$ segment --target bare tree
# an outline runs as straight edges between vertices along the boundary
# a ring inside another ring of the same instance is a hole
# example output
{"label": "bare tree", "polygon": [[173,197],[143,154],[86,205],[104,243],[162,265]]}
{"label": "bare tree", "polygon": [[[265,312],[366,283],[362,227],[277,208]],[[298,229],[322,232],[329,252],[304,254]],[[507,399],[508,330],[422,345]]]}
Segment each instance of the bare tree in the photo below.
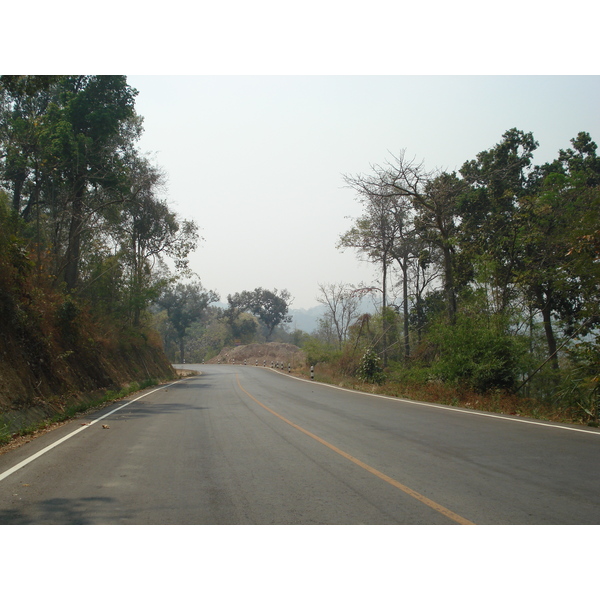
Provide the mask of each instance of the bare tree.
{"label": "bare tree", "polygon": [[325,317],[333,326],[337,337],[339,349],[341,349],[348,336],[348,331],[350,326],[359,314],[360,297],[349,284],[339,283],[330,283],[328,284],[319,284],[320,295],[316,298],[318,302],[324,305],[327,309]]}
{"label": "bare tree", "polygon": [[401,199],[410,201],[417,212],[415,223],[420,230],[441,250],[443,259],[444,285],[450,321],[454,323],[456,311],[456,290],[454,272],[454,239],[457,229],[457,216],[456,205],[458,196],[468,185],[453,173],[449,174],[444,172],[437,173],[424,170],[423,164],[407,159],[403,151],[382,166],[374,165],[370,174],[344,178],[347,184],[358,192],[361,197],[399,202]]}

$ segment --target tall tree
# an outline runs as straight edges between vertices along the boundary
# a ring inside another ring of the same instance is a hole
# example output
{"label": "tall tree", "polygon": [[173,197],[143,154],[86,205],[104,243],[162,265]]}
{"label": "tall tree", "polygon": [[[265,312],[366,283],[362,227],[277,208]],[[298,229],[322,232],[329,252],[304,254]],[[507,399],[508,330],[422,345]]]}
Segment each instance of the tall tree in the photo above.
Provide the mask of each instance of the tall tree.
{"label": "tall tree", "polygon": [[64,193],[65,207],[68,217],[66,249],[64,256],[64,280],[69,290],[76,289],[79,279],[82,237],[91,217],[102,207],[95,205],[90,190],[97,187],[115,188],[126,181],[123,154],[142,130],[131,125],[137,120],[134,108],[134,100],[137,92],[127,84],[125,76],[74,76],[61,79],[55,89],[55,95],[46,112],[43,143],[50,151],[57,179],[55,185],[61,184]]}
{"label": "tall tree", "polygon": [[[358,199],[363,205],[363,213],[355,222],[354,226],[340,237],[338,247],[354,248],[371,262],[380,265],[382,277],[381,283],[382,303],[382,315],[386,315],[388,303],[388,280],[390,268],[394,258],[394,249],[397,243],[398,232],[402,225],[399,213],[395,208],[398,204],[398,197],[375,177],[366,178],[362,176],[354,177],[345,176],[345,182],[358,193]],[[384,367],[387,367],[387,332],[384,319],[384,326],[382,339],[383,347],[382,354]]]}
{"label": "tall tree", "polygon": [[267,329],[267,333],[266,337],[269,341],[275,327],[282,323],[287,323],[291,321],[291,317],[287,315],[289,307],[292,301],[290,292],[285,289],[280,292],[276,289],[272,291],[261,288],[256,288],[253,293],[251,298],[250,311],[264,323]]}
{"label": "tall tree", "polygon": [[461,196],[459,207],[461,219],[461,247],[484,279],[489,282],[496,311],[501,314],[506,311],[515,294],[514,275],[518,266],[520,225],[518,217],[519,200],[528,194],[531,188],[533,170],[532,163],[533,151],[539,146],[532,133],[525,133],[514,128],[504,133],[500,142],[490,149],[479,153],[476,159],[464,163],[460,171],[470,189]]}
{"label": "tall tree", "polygon": [[129,159],[128,189],[118,216],[119,220],[119,237],[122,248],[121,252],[129,269],[129,288],[133,324],[138,325],[141,312],[155,296],[156,292],[152,284],[152,267],[156,261],[162,262],[164,257],[173,258],[178,271],[185,272],[187,268],[187,257],[196,247],[198,238],[197,227],[193,221],[181,220],[157,194],[164,183],[164,176],[145,157],[136,156]]}
{"label": "tall tree", "polygon": [[390,253],[400,269],[402,284],[403,335],[404,339],[404,356],[406,361],[410,356],[410,342],[409,319],[410,310],[409,301],[409,284],[411,277],[411,265],[418,258],[422,245],[419,241],[417,229],[415,223],[415,215],[409,199],[404,196],[400,196],[395,198],[390,207],[396,227],[396,240]]}
{"label": "tall tree", "polygon": [[450,321],[454,322],[456,307],[455,261],[455,237],[458,217],[456,208],[458,197],[464,188],[464,183],[454,174],[441,173],[436,175],[432,172],[426,171],[422,163],[407,159],[403,150],[398,156],[394,156],[382,166],[376,165],[372,173],[344,179],[361,194],[396,204],[401,199],[411,201],[416,212],[415,224],[440,248],[443,258],[444,273],[448,312]]}
{"label": "tall tree", "polygon": [[597,277],[593,255],[578,252],[580,242],[591,239],[600,228],[599,203],[600,160],[596,155],[596,145],[586,132],[571,140],[574,148],[560,151],[557,161],[541,166],[538,170],[535,188],[531,194],[521,199],[520,212],[522,227],[522,263],[519,270],[519,281],[534,309],[541,312],[551,365],[556,371],[559,367],[554,321],[560,320],[568,336],[578,332],[584,334],[599,322],[597,305],[591,298],[597,298]]}

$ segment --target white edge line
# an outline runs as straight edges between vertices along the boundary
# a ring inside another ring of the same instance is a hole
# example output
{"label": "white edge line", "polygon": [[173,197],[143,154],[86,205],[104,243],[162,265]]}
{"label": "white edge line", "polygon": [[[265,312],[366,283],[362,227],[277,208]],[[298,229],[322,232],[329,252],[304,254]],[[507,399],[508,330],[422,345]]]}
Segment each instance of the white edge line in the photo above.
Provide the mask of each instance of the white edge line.
{"label": "white edge line", "polygon": [[91,426],[120,410],[144,397],[164,389],[181,382],[184,380],[179,380],[172,383],[157,388],[151,391],[139,396],[120,406],[100,417],[90,422],[87,426],[83,426],[66,435],[50,445],[46,447],[4,472],[0,474],[0,481],[1,481],[51,450],[66,441],[70,438],[86,430]]}
{"label": "white edge line", "polygon": [[259,367],[260,368],[267,369],[277,374],[292,378],[295,380],[311,384],[319,385],[342,391],[384,399],[411,404],[434,409],[447,410],[477,417],[484,417],[510,421],[523,424],[553,428],[593,435],[600,435],[600,431],[581,429],[574,426],[568,426],[538,421],[534,421],[481,411],[464,409],[422,401],[418,401],[402,398],[375,394],[314,381],[301,378],[267,367]]}

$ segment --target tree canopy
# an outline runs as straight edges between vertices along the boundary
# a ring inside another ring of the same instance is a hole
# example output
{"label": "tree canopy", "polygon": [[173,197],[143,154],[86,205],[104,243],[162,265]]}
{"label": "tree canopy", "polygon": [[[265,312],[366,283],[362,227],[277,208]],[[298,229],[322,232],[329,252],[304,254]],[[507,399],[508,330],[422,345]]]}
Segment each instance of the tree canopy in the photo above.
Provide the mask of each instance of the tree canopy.
{"label": "tree canopy", "polygon": [[173,275],[167,272],[167,259],[177,272],[186,272],[188,255],[195,249],[199,238],[196,223],[178,218],[164,196],[164,179],[159,168],[139,152],[136,145],[142,132],[142,117],[135,112],[136,90],[131,87],[124,76],[74,76],[1,76],[0,81],[0,182],[10,200],[14,231],[26,239],[29,248],[34,248],[33,258],[38,276],[56,292],[67,293],[76,301],[89,303],[96,312],[113,313],[137,327],[149,306]]}
{"label": "tree canopy", "polygon": [[[441,376],[466,381],[477,371],[477,386],[515,388],[539,371],[532,365],[547,364],[556,372],[563,366],[568,372],[579,347],[593,340],[597,351],[600,320],[598,309],[598,244],[600,225],[600,170],[597,146],[588,133],[580,132],[553,162],[535,166],[532,156],[539,145],[532,134],[514,128],[506,131],[496,145],[464,163],[458,172],[427,170],[422,163],[407,159],[403,152],[367,173],[343,177],[365,209],[351,228],[339,238],[339,247],[350,247],[381,267],[381,302],[382,324],[390,321],[385,315],[387,308],[400,306],[394,299],[400,289],[402,312],[395,319],[403,328],[405,366],[412,359],[411,344],[418,355],[430,354],[438,366],[444,364],[449,368]],[[482,361],[488,370],[483,377],[482,371],[447,361],[457,344],[463,345],[473,366]],[[384,327],[377,343],[384,361],[396,342],[390,325]],[[540,330],[545,341],[545,353],[539,343]],[[522,347],[529,347],[529,354],[522,354]],[[479,342],[486,340],[484,353]]]}

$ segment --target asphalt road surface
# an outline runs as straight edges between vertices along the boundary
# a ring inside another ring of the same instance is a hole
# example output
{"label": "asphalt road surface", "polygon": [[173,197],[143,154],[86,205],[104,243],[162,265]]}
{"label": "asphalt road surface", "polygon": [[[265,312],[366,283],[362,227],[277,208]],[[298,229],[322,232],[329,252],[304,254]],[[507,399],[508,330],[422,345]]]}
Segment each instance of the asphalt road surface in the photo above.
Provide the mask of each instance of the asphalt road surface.
{"label": "asphalt road surface", "polygon": [[202,371],[202,375],[126,398],[93,415],[70,422],[0,456],[0,524],[596,524],[600,523],[600,436],[598,430],[490,414],[360,394],[297,379],[269,369],[227,365],[185,365]]}

